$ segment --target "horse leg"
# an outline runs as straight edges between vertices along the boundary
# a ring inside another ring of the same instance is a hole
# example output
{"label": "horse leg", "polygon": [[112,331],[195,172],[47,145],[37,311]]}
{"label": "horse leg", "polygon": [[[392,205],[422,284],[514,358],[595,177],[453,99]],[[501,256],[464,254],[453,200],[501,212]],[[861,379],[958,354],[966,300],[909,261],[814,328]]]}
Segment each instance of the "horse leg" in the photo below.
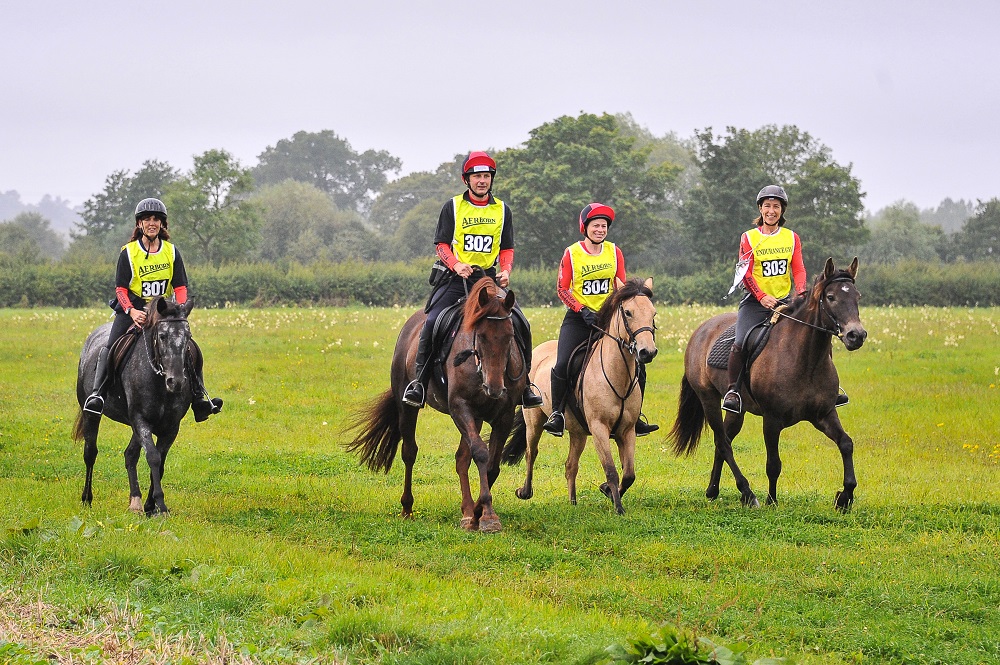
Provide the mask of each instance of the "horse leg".
{"label": "horse leg", "polygon": [[479,521],[475,513],[475,506],[471,494],[471,488],[468,474],[472,459],[471,449],[464,435],[463,435],[456,453],[456,471],[459,477],[461,494],[461,511],[462,515],[461,522],[462,528],[468,531],[479,530]]}
{"label": "horse leg", "polygon": [[610,441],[610,431],[607,425],[602,422],[591,423],[591,434],[595,449],[606,476],[606,481],[600,485],[600,490],[613,502],[616,512],[620,515],[624,514],[624,509],[621,503],[619,484],[619,478],[614,458],[611,452]]}
{"label": "horse leg", "polygon": [[766,471],[769,483],[768,495],[765,502],[766,505],[777,505],[777,484],[782,468],[782,464],[779,452],[779,439],[783,426],[776,418],[764,416],[763,429],[766,451]]}
{"label": "horse leg", "polygon": [[130,496],[129,505],[129,511],[142,514],[145,510],[142,501],[141,489],[138,482],[137,469],[138,462],[142,448],[141,441],[137,434],[134,431],[124,452],[125,465],[129,483]]}
{"label": "horse leg", "polygon": [[88,506],[92,505],[93,496],[92,485],[93,470],[98,454],[97,438],[100,421],[100,417],[89,418],[86,414],[82,414],[80,417],[85,419],[83,427],[84,441],[84,448],[83,455],[86,468],[85,484],[82,494],[81,499],[84,504]]}
{"label": "horse leg", "polygon": [[573,505],[577,505],[576,479],[578,474],[580,459],[586,445],[587,435],[572,428],[570,431],[570,445],[565,466],[565,475],[567,483],[569,502]]}
{"label": "horse leg", "polygon": [[167,510],[164,503],[162,487],[160,483],[161,457],[160,451],[154,443],[150,426],[139,414],[132,415],[133,430],[134,436],[138,437],[146,454],[146,459],[150,472],[150,486],[144,506],[144,511],[148,518],[158,512],[166,514]]}
{"label": "horse leg", "polygon": [[622,467],[622,475],[620,487],[620,494],[622,497],[633,484],[635,480],[635,448],[636,440],[634,426],[623,435],[618,437],[618,445],[619,457]]}
{"label": "horse leg", "polygon": [[835,442],[842,455],[844,470],[843,490],[835,493],[835,508],[841,512],[846,512],[851,509],[854,499],[854,491],[857,485],[853,461],[853,453],[854,445],[852,439],[843,428],[838,415],[834,408],[828,414],[814,422],[814,426]]}
{"label": "horse leg", "polygon": [[712,473],[706,495],[711,500],[718,496],[721,479],[722,463],[728,464],[733,474],[737,488],[740,492],[742,505],[750,507],[759,507],[759,501],[750,487],[749,481],[743,474],[735,461],[732,446],[732,436],[739,432],[743,425],[744,414],[734,414],[728,411],[724,421],[717,405],[710,406],[705,404],[706,419],[713,431],[715,444],[715,452]]}
{"label": "horse leg", "polygon": [[525,421],[525,434],[526,438],[525,461],[526,471],[523,485],[515,490],[515,495],[522,500],[532,499],[533,493],[533,468],[538,452],[538,445],[541,435],[541,418],[535,413],[542,414],[542,409],[532,409],[527,412],[522,411]]}
{"label": "horse leg", "polygon": [[165,461],[171,447],[177,435],[179,429],[175,428],[171,431],[166,431],[157,436],[156,447],[159,453],[160,460],[157,470],[157,479],[161,487],[161,501],[157,506],[159,512],[166,513],[170,513],[165,504],[165,497],[162,492],[162,482],[165,472]]}
{"label": "horse leg", "polygon": [[410,408],[403,408],[399,410],[399,427],[402,441],[401,452],[401,458],[405,465],[404,474],[404,486],[400,501],[402,508],[401,517],[405,519],[413,519],[413,514],[412,473],[418,452],[418,448],[415,438],[415,432],[418,410]]}

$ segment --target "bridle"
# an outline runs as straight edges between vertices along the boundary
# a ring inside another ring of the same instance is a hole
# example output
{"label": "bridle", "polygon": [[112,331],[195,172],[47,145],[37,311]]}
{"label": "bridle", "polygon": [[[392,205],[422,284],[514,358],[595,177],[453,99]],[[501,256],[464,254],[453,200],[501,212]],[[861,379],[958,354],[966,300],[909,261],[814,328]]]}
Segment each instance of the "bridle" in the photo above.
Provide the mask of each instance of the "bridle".
{"label": "bridle", "polygon": [[[477,346],[478,335],[478,331],[473,330],[473,337],[471,347],[457,354],[453,361],[454,366],[458,366],[465,362],[470,356],[475,358],[475,366],[483,391],[486,392],[486,383],[483,368],[483,357]],[[522,368],[520,373],[514,377],[507,373],[510,366],[510,350],[508,347],[507,356],[507,361],[504,368],[504,375],[507,380],[515,383],[523,378],[527,371],[527,365],[522,355]],[[491,315],[486,315],[483,319],[494,321],[503,321],[512,319],[512,312],[508,312],[505,316]]]}
{"label": "bridle", "polygon": [[[638,385],[638,371],[637,344],[636,339],[638,335],[644,332],[650,332],[655,341],[656,325],[641,327],[635,330],[631,329],[624,311],[624,301],[618,305],[617,313],[626,331],[627,340],[592,325],[593,330],[613,340],[618,346],[622,359],[627,368],[627,361],[626,354],[630,355],[635,360],[636,366],[635,374],[630,376],[627,390],[623,395],[618,392],[617,388],[608,375],[605,367],[602,346],[600,353],[601,367],[605,380],[621,403],[619,416],[612,430],[613,431],[617,428],[623,414],[626,401]],[[632,297],[650,297],[640,293]],[[581,399],[581,407],[584,400]]]}
{"label": "bridle", "polygon": [[[165,374],[160,360],[161,354],[160,348],[155,331],[158,326],[162,324],[174,324],[179,323],[187,325],[186,319],[170,317],[172,318],[159,318],[148,327],[143,327],[141,330],[146,360],[150,367],[157,376],[164,376]],[[190,334],[189,329],[185,329],[185,337],[190,339]],[[152,337],[152,341],[147,340],[148,337]],[[150,345],[152,348],[152,353],[150,353]],[[185,364],[185,374],[186,372],[186,362]]]}
{"label": "bridle", "polygon": [[[819,301],[819,306],[821,317],[824,315],[835,325],[833,329],[823,326],[814,324],[797,318],[783,312],[779,309],[775,309],[774,313],[779,316],[786,318],[801,324],[835,336],[841,340],[843,333],[840,323],[836,318],[826,307],[824,303],[825,299],[821,294]],[[822,289],[825,290],[831,284],[839,282],[847,282],[854,284],[856,280],[848,275],[840,275],[830,279],[823,284]]]}

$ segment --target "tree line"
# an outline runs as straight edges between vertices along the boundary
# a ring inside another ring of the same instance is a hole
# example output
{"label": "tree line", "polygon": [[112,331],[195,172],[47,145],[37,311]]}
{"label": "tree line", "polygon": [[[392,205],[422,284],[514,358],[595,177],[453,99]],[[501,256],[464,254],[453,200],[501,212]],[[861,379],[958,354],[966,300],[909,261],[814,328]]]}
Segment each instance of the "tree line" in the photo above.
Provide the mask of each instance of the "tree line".
{"label": "tree line", "polygon": [[[631,269],[678,276],[725,269],[734,262],[739,236],[758,214],[753,199],[763,184],[783,184],[790,198],[789,225],[801,235],[808,272],[815,273],[828,255],[842,262],[856,254],[870,264],[910,260],[945,262],[997,259],[1000,248],[1000,199],[971,203],[946,199],[937,210],[922,211],[904,200],[866,218],[861,183],[817,138],[793,125],[770,125],[754,130],[727,127],[722,134],[705,128],[686,140],[670,134],[657,138],[627,115],[587,114],[560,117],[532,130],[523,146],[491,151],[499,165],[494,192],[514,209],[518,267],[554,268],[564,247],[579,238],[576,220],[579,210],[590,201],[608,202],[618,212],[611,238],[625,248]],[[65,252],[43,215],[27,211],[0,225],[0,262],[19,265],[44,262],[111,263],[134,226],[134,204],[149,195],[163,199],[170,213],[169,231],[190,265],[216,266],[260,262],[296,264],[414,260],[433,257],[431,242],[442,203],[462,189],[459,172],[464,153],[432,170],[398,177],[402,162],[385,150],[358,152],[333,131],[299,132],[264,149],[255,165],[245,166],[224,149],[213,149],[194,157],[193,167],[185,173],[160,160],[148,159],[137,171],[117,170],[106,177],[104,189],[85,201],[81,220]]]}

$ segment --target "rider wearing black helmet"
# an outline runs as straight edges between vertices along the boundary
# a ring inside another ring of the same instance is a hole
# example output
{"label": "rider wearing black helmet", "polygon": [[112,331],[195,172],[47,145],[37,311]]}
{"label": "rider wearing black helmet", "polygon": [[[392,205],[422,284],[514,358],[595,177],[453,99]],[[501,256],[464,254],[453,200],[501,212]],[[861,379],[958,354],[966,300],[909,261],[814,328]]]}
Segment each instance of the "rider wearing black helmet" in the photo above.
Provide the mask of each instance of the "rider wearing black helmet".
{"label": "rider wearing black helmet", "polygon": [[[761,189],[756,200],[760,214],[755,221],[755,227],[741,235],[738,268],[744,271],[742,286],[747,292],[740,302],[737,315],[736,334],[728,362],[729,385],[722,404],[724,410],[741,414],[743,407],[738,382],[745,363],[744,345],[747,334],[755,327],[770,318],[775,307],[790,300],[793,294],[802,295],[806,292],[806,271],[802,257],[801,242],[796,233],[784,227],[786,221],[784,214],[788,204],[787,194],[780,185],[768,185]],[[847,395],[842,393],[838,396],[836,406],[847,404]]]}
{"label": "rider wearing black helmet", "polygon": [[[496,162],[486,152],[474,151],[463,161],[462,178],[467,190],[445,203],[440,214],[434,240],[443,277],[437,282],[428,307],[426,321],[421,331],[415,363],[416,378],[408,384],[402,397],[404,404],[419,408],[423,407],[426,398],[425,391],[433,325],[440,313],[466,295],[473,285],[474,272],[493,278],[500,287],[507,288],[513,264],[514,248],[512,213],[506,204],[492,195],[493,178],[496,173]],[[522,408],[533,408],[542,405],[541,398],[529,383],[522,395]],[[526,348],[522,349],[530,369],[530,328],[524,331]]]}
{"label": "rider wearing black helmet", "polygon": [[[579,229],[584,239],[566,248],[560,263],[557,284],[557,295],[567,308],[558,338],[557,358],[550,375],[551,384],[552,412],[543,426],[544,430],[556,436],[563,436],[565,427],[564,406],[565,396],[568,389],[568,368],[574,349],[588,340],[597,317],[597,312],[613,290],[624,284],[626,279],[625,262],[620,248],[606,239],[615,218],[615,212],[610,206],[595,202],[584,207],[579,216]],[[658,425],[649,424],[641,414],[635,426],[636,436],[644,436],[658,429]],[[640,393],[645,394],[645,366],[640,362],[637,371]]]}
{"label": "rider wearing black helmet", "polygon": [[[103,390],[108,376],[108,360],[110,347],[133,325],[141,327],[146,319],[145,306],[155,296],[173,297],[179,305],[187,301],[187,278],[181,253],[169,240],[167,208],[160,199],[147,197],[138,203],[135,210],[135,226],[130,241],[121,248],[116,271],[116,298],[111,302],[115,315],[106,346],[100,350],[93,391],[84,402],[84,410],[99,415],[103,412],[104,404]],[[197,366],[193,385],[194,399],[192,406],[196,420],[202,421],[221,410],[223,402],[220,398],[207,399],[201,368]]]}

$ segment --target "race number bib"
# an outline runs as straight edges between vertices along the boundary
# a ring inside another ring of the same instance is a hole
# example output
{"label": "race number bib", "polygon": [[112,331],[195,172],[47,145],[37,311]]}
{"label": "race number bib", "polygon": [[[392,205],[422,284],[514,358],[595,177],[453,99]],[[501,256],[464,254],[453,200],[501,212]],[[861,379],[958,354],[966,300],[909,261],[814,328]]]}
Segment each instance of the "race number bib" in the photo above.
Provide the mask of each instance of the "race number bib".
{"label": "race number bib", "polygon": [[165,295],[167,288],[167,280],[144,281],[141,284],[141,297],[148,299],[151,298]]}
{"label": "race number bib", "polygon": [[487,254],[491,253],[494,237],[487,235],[476,235],[470,234],[464,236],[464,242],[463,247],[464,251],[469,252],[485,253]]}
{"label": "race number bib", "polygon": [[785,259],[778,259],[776,260],[762,261],[761,264],[762,275],[765,277],[774,277],[784,275],[788,272],[788,261]]}
{"label": "race number bib", "polygon": [[609,293],[610,287],[610,279],[593,279],[591,280],[583,280],[581,287],[581,291],[584,296],[597,295],[605,295]]}

